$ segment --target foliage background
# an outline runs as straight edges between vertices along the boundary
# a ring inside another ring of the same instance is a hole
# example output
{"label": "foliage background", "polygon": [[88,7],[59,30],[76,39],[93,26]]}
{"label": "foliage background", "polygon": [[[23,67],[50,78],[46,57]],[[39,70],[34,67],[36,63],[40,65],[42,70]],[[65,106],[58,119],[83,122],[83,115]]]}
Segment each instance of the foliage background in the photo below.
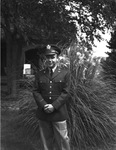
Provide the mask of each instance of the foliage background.
{"label": "foliage background", "polygon": [[38,44],[44,44],[48,43],[57,44],[63,49],[70,46],[72,41],[79,42],[81,46],[80,49],[84,46],[88,51],[92,51],[92,46],[90,45],[94,43],[94,38],[101,39],[100,32],[104,33],[106,29],[113,29],[115,24],[116,18],[116,4],[115,0],[107,1],[109,0],[87,0],[86,2],[83,0],[74,0],[76,1],[68,0],[38,0],[32,0],[34,1],[28,0],[1,0],[1,20],[2,36],[5,40],[7,53],[7,62],[6,66],[7,74],[7,79],[8,83],[7,88],[8,93],[15,97],[16,95],[16,80],[21,78],[22,72],[22,68],[24,63],[24,59],[25,49]]}

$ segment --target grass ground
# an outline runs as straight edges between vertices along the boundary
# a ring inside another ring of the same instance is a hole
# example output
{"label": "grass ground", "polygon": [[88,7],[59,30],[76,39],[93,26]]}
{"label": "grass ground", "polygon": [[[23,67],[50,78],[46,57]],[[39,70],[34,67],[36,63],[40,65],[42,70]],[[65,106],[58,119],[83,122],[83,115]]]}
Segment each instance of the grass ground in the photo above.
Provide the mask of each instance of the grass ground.
{"label": "grass ground", "polygon": [[16,112],[2,112],[1,123],[1,150],[34,150],[32,146],[28,143],[27,143],[20,138],[21,135],[18,135],[21,133],[15,133],[15,129],[13,127],[11,120],[17,115]]}
{"label": "grass ground", "polygon": [[[1,147],[0,149],[3,150],[37,150],[35,149],[40,150],[38,146],[37,149],[29,140],[24,138],[24,136],[23,132],[20,126],[20,130],[18,130],[16,129],[16,125],[15,120],[17,120],[19,113],[19,109],[18,107],[14,107],[14,105],[13,105],[16,101],[15,99],[15,101],[9,97],[5,96],[7,95],[6,92],[6,86],[4,85],[2,85],[1,96]],[[39,144],[39,140],[38,138],[38,142]]]}
{"label": "grass ground", "polygon": [[[2,108],[1,117],[1,150],[35,150],[31,144],[29,142],[25,141],[24,141],[22,132],[20,131],[16,131],[15,126],[15,124],[13,120],[16,118],[17,118],[18,112],[15,110],[11,110],[8,108],[8,103],[6,108],[6,106],[5,106],[4,107],[4,111]],[[4,104],[5,105],[5,102]]]}

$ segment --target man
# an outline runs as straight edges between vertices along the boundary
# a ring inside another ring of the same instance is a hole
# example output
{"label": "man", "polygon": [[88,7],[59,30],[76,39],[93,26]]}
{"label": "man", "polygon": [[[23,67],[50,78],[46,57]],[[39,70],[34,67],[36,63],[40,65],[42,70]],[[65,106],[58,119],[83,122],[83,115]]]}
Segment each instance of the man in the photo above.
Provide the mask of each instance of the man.
{"label": "man", "polygon": [[61,51],[57,46],[53,45],[48,45],[42,49],[44,50],[46,68],[38,72],[35,79],[36,90],[34,90],[33,95],[38,106],[37,115],[39,119],[40,131],[41,138],[42,140],[43,150],[53,150],[54,138],[57,145],[58,150],[70,150],[68,133],[67,129],[67,125],[66,121],[68,117],[68,111],[67,113],[66,103],[68,99],[69,93],[69,73],[67,69],[59,68],[58,65],[58,58]]}

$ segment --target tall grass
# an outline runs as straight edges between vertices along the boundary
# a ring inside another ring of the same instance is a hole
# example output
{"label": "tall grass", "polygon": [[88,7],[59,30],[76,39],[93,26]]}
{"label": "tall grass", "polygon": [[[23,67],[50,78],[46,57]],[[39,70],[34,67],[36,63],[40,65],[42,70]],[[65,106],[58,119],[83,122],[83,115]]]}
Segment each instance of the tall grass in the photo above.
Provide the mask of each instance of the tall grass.
{"label": "tall grass", "polygon": [[[116,105],[116,92],[114,87],[111,83],[111,80],[105,82],[103,75],[99,74],[98,73],[100,65],[96,60],[93,65],[92,60],[84,60],[84,58],[79,59],[78,50],[76,46],[72,46],[70,51],[67,53],[67,57],[60,57],[60,66],[69,67],[70,72],[71,76],[71,81],[70,98],[67,104],[69,115],[68,126],[71,145],[72,149],[71,150],[75,149],[82,150],[111,150],[111,149],[115,143],[116,135],[115,131],[116,129],[115,118],[116,118],[115,114],[116,112],[114,108]],[[20,124],[18,128],[23,126],[24,133],[32,143],[35,149],[38,147],[39,131],[39,124],[36,115],[35,111],[37,107],[34,101],[32,94],[32,89],[29,88],[24,90],[19,89],[19,94],[17,104],[20,108],[20,113],[18,117],[18,125],[20,119]]]}
{"label": "tall grass", "polygon": [[72,46],[71,50],[68,56],[70,59],[71,84],[70,98],[68,106],[69,113],[70,115],[69,124],[69,128],[71,140],[72,145],[76,147],[80,150],[94,149],[110,149],[114,141],[115,143],[115,135],[116,137],[115,131],[116,129],[114,117],[115,109],[114,111],[113,106],[115,105],[116,99],[116,93],[115,88],[111,86],[110,82],[106,82],[104,81],[102,76],[96,74],[98,74],[99,63],[96,61],[97,62],[93,65],[92,61],[86,61],[80,62],[80,61],[77,54],[77,48],[73,46]]}

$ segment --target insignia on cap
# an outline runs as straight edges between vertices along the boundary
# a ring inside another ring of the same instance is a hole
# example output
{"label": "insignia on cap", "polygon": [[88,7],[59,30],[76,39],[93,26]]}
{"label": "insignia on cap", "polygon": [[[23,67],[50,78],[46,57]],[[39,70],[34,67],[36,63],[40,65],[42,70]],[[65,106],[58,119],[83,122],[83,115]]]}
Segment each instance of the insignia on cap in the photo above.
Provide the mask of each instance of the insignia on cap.
{"label": "insignia on cap", "polygon": [[51,49],[51,46],[49,45],[48,44],[46,48],[48,49]]}

